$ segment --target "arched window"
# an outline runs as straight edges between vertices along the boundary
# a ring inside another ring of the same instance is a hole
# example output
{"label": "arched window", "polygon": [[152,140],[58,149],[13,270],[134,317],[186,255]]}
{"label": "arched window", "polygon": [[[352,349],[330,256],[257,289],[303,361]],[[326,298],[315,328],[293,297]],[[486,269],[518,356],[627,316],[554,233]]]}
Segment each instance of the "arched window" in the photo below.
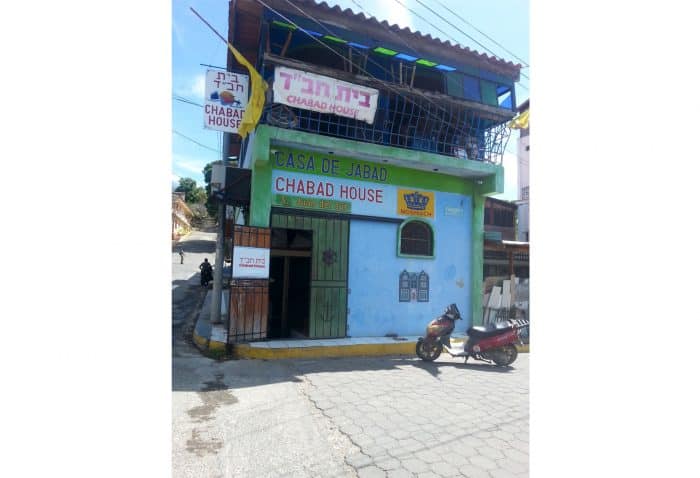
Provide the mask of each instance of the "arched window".
{"label": "arched window", "polygon": [[433,257],[433,232],[430,226],[426,223],[421,221],[412,220],[406,222],[401,226],[400,233],[400,242],[399,255],[423,256]]}

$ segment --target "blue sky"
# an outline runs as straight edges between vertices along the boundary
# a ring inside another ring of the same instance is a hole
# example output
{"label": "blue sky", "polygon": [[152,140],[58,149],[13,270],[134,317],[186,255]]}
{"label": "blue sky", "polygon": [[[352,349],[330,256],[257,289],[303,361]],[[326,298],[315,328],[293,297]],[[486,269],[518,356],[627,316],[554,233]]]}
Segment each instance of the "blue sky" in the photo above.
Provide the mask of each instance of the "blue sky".
{"label": "blue sky", "polygon": [[[358,4],[367,15],[416,30],[453,43],[456,39],[460,44],[490,55],[495,55],[520,64],[513,54],[529,64],[529,0],[455,0],[420,0],[458,28],[453,27],[414,0],[326,0],[330,4],[360,12]],[[200,64],[225,67],[226,47],[188,8],[193,7],[216,29],[225,37],[228,28],[227,23],[228,0],[172,0],[172,87],[174,95],[202,104],[204,97],[204,77],[207,67]],[[203,185],[202,168],[209,162],[220,159],[222,133],[204,129],[202,109],[182,101],[172,100],[172,170],[174,182],[180,177],[190,177]],[[505,193],[496,197],[516,200],[517,178],[516,140],[518,133],[513,131],[504,157],[505,175]],[[529,97],[529,80],[523,77],[516,87],[516,96],[518,104]],[[442,7],[440,3],[455,12],[472,25],[468,25]],[[485,37],[476,28],[507,48],[508,52]],[[530,78],[530,68],[521,71]],[[407,10],[412,9],[417,15]]]}

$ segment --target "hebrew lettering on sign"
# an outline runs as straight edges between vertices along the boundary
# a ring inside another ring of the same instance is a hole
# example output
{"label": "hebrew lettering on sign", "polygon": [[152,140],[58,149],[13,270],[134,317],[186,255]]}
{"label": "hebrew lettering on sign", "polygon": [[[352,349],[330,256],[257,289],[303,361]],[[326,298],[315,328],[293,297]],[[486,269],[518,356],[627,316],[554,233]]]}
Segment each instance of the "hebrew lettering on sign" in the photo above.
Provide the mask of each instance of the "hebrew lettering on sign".
{"label": "hebrew lettering on sign", "polygon": [[379,91],[375,89],[342,81],[334,78],[318,75],[280,66],[276,66],[273,86],[274,102],[294,107],[351,118],[364,121],[373,125],[376,110]]}

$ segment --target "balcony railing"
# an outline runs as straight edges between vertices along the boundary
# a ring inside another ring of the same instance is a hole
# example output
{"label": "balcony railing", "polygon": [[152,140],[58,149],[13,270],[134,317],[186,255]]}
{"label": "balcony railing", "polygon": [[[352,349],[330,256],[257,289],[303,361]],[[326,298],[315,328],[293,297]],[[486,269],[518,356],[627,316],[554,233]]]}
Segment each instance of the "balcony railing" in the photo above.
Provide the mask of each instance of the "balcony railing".
{"label": "balcony railing", "polygon": [[329,136],[395,147],[428,152],[464,159],[500,164],[510,132],[504,119],[453,101],[442,101],[439,95],[400,94],[389,90],[380,92],[373,125],[362,121],[330,114],[326,114],[279,104],[267,104],[260,122],[274,126]]}

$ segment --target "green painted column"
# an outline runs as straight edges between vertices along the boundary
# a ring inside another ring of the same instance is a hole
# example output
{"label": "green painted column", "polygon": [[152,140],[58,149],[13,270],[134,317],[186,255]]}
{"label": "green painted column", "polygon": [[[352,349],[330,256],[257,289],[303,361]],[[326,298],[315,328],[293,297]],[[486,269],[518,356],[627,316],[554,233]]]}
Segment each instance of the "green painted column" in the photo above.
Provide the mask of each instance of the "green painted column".
{"label": "green painted column", "polygon": [[475,193],[473,198],[472,237],[472,277],[471,298],[472,308],[471,313],[472,325],[482,325],[482,306],[483,294],[482,290],[483,286],[483,249],[484,227],[483,223],[484,215],[485,196]]}
{"label": "green painted column", "polygon": [[249,218],[250,226],[261,227],[269,227],[271,203],[272,200],[270,187],[272,175],[272,170],[269,159],[270,151],[270,128],[260,125],[256,130],[254,141],[252,146],[253,150],[251,165],[252,174],[251,183],[251,201]]}

